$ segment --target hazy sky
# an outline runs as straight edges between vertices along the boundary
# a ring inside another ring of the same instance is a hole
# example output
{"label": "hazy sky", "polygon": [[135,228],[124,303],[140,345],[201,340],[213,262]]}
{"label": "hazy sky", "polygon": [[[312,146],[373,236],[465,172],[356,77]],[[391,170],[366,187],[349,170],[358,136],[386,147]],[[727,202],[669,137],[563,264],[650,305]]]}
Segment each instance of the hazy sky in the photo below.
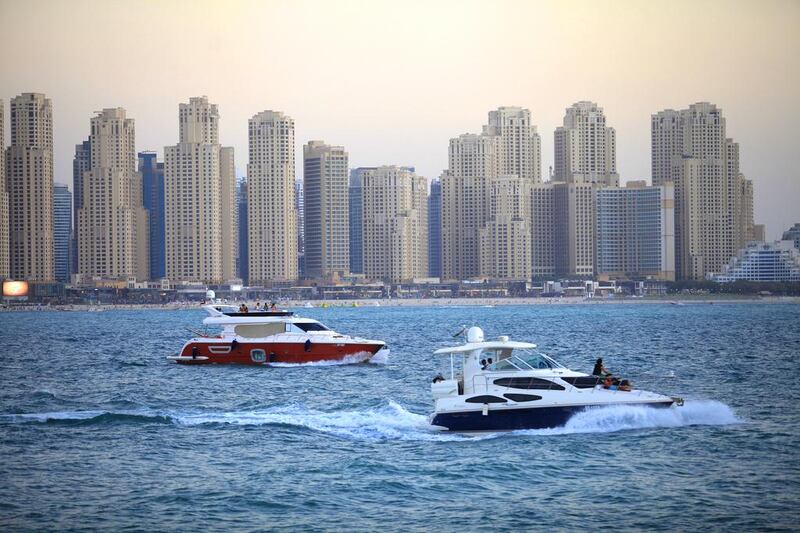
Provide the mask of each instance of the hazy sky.
{"label": "hazy sky", "polygon": [[765,222],[771,239],[800,218],[800,3],[796,1],[555,1],[230,1],[62,1],[0,0],[0,97],[5,101],[22,92],[43,92],[54,101],[56,180],[70,183],[74,145],[87,137],[91,113],[104,107],[123,106],[136,121],[137,150],[158,149],[178,141],[177,107],[192,96],[206,95],[220,107],[222,144],[235,146],[238,173],[243,174],[247,163],[247,119],[265,108],[282,111],[295,118],[298,155],[304,142],[314,138],[346,146],[352,166],[387,164],[413,165],[429,179],[446,169],[448,139],[461,133],[480,131],[489,110],[504,105],[529,107],[542,139],[543,176],[553,161],[553,129],[562,123],[565,108],[577,100],[596,100],[605,110],[608,123],[617,129],[617,166],[623,181],[650,177],[650,114],[666,108],[683,108],[696,101],[710,101],[723,108],[728,134],[741,144],[741,169],[755,184],[755,222]]}

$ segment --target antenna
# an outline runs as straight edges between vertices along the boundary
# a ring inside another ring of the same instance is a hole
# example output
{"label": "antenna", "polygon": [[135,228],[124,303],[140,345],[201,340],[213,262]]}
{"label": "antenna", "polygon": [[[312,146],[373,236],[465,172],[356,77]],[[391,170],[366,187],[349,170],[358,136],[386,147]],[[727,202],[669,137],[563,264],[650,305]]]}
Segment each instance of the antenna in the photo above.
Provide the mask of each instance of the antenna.
{"label": "antenna", "polygon": [[467,327],[466,325],[462,325],[460,330],[451,337],[455,338],[458,337],[465,333],[466,329],[467,331]]}

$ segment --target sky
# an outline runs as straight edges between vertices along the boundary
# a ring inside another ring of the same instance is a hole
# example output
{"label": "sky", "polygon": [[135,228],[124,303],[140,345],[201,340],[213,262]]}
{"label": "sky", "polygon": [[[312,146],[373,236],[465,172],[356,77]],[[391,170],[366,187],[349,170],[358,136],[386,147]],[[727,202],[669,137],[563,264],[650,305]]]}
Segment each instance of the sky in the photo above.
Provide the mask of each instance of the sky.
{"label": "sky", "polygon": [[237,172],[244,175],[247,161],[247,120],[261,110],[279,110],[295,118],[298,162],[305,142],[316,138],[348,149],[351,167],[394,164],[415,166],[418,173],[434,179],[446,168],[448,140],[462,133],[479,132],[490,110],[504,105],[529,108],[542,140],[542,174],[546,177],[553,162],[553,130],[562,123],[565,108],[582,99],[599,103],[617,134],[617,165],[622,181],[650,178],[650,115],[666,108],[681,109],[696,101],[712,101],[723,110],[729,136],[740,143],[742,172],[755,183],[755,221],[767,225],[767,237],[774,239],[800,218],[800,2],[792,0],[594,1],[435,0],[367,1],[0,0],[0,98],[5,102],[21,92],[44,92],[53,102],[56,181],[71,184],[74,145],[87,138],[91,115],[105,107],[123,107],[136,122],[137,150],[159,150],[178,141],[178,104],[203,94],[220,107],[220,143],[235,147]]}

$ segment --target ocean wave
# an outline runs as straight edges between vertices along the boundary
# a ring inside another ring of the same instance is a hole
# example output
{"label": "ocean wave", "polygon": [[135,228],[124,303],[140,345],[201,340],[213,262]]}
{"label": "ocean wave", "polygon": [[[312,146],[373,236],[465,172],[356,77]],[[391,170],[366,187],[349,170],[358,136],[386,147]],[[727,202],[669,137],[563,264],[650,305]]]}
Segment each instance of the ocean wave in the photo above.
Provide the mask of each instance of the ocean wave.
{"label": "ocean wave", "polygon": [[441,431],[430,427],[427,416],[414,413],[392,400],[382,407],[371,409],[327,412],[312,410],[299,406],[278,407],[264,410],[221,412],[87,411],[75,411],[0,415],[0,421],[7,423],[57,423],[80,424],[141,423],[171,424],[184,427],[214,425],[239,426],[267,426],[274,425],[303,428],[343,438],[376,441],[388,440],[437,441],[468,440],[494,438],[504,435],[560,435],[582,433],[607,433],[625,430],[702,425],[728,425],[742,422],[729,406],[715,401],[688,401],[683,407],[666,409],[641,406],[612,406],[589,409],[574,416],[563,427],[544,429],[484,433],[478,436]]}

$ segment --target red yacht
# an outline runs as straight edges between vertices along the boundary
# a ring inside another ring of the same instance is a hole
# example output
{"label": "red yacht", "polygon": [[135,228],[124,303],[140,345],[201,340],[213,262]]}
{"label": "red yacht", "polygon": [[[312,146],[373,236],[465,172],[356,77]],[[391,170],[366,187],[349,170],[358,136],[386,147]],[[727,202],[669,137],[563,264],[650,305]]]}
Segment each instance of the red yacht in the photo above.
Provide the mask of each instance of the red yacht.
{"label": "red yacht", "polygon": [[204,325],[222,327],[223,331],[218,336],[200,335],[186,342],[178,355],[167,357],[180,364],[235,364],[268,365],[272,363],[306,363],[324,361],[340,361],[365,362],[386,346],[383,341],[371,340],[339,334],[314,319],[298,317],[288,310],[240,313],[235,306],[207,305],[203,308],[211,315],[203,320]]}

